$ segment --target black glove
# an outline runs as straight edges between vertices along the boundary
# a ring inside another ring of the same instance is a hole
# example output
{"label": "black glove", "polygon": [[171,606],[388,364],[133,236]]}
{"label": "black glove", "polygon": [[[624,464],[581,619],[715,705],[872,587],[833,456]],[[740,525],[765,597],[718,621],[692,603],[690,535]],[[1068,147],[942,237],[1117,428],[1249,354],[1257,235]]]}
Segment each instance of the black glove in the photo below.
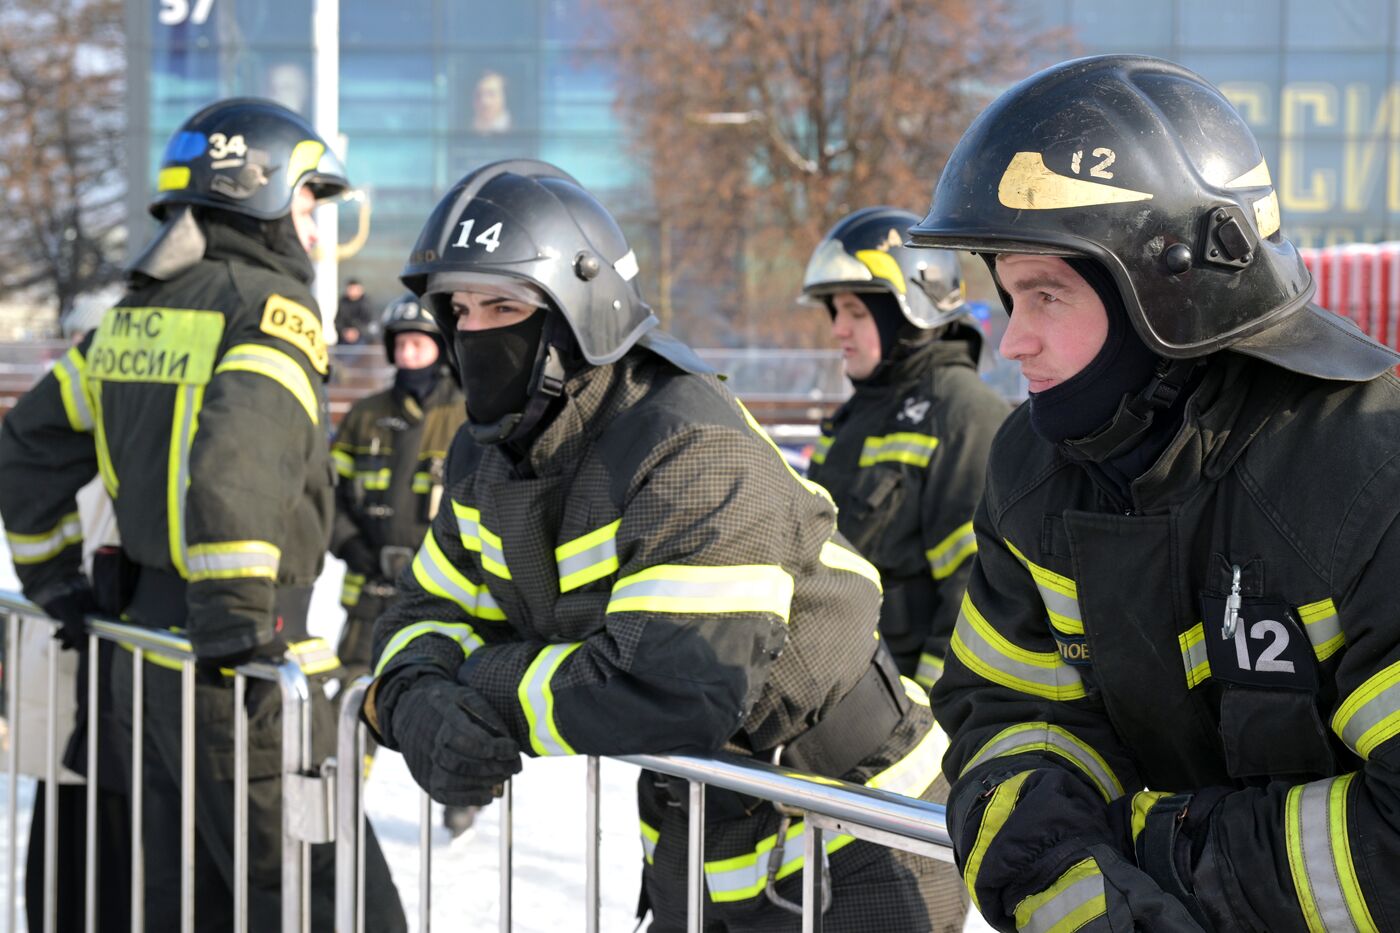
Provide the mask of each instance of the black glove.
{"label": "black glove", "polygon": [[453,806],[484,806],[501,794],[501,785],[521,769],[520,747],[510,736],[505,724],[479,693],[444,676],[423,675],[396,698],[390,710],[389,742],[401,752],[415,781],[437,802]]}
{"label": "black glove", "polygon": [[378,552],[369,546],[362,535],[356,535],[341,546],[341,556],[347,566],[348,572],[355,573],[368,578],[375,578],[379,572]]}
{"label": "black glove", "polygon": [[274,664],[281,664],[285,660],[288,649],[287,643],[280,634],[274,634],[273,638],[268,642],[225,655],[213,657],[199,657],[196,664],[199,676],[207,682],[219,684],[223,682],[225,677],[224,671],[232,671],[237,667],[255,660],[265,660]]}
{"label": "black glove", "polygon": [[99,610],[89,582],[85,578],[75,577],[70,580],[48,588],[35,595],[35,601],[48,616],[60,622],[62,626],[53,634],[64,649],[72,649],[82,646],[86,637],[86,616]]}

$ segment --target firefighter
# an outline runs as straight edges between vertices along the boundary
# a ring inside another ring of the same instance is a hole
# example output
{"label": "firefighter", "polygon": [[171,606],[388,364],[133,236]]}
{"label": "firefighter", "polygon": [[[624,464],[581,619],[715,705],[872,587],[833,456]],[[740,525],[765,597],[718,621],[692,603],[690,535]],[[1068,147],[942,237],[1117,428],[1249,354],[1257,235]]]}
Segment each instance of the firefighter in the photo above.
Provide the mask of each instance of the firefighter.
{"label": "firefighter", "polygon": [[985,465],[993,436],[1010,407],[977,377],[981,332],[965,322],[964,290],[957,255],[950,251],[915,251],[903,245],[905,230],[919,220],[914,214],[885,206],[859,210],[838,222],[815,249],[805,273],[801,299],[825,306],[855,394],[824,423],[808,475],[829,490],[838,508],[838,528],[851,544],[880,571],[884,590],[879,629],[901,672],[928,688],[937,679],[960,605],[976,544],[971,519],[982,490]]}
{"label": "firefighter", "polygon": [[945,671],[931,697],[952,742],[945,766],[956,779],[947,810],[958,863],[978,908],[999,930],[1394,930],[1400,922],[1400,744],[1400,635],[1393,576],[1400,562],[1399,356],[1311,302],[1315,286],[1292,244],[1281,235],[1278,196],[1258,143],[1220,91],[1183,67],[1148,57],[1113,55],[1059,64],[1006,91],[975,121],[951,155],[926,218],[909,232],[915,245],[974,250],[987,258],[1011,316],[1001,352],[1019,362],[1032,394],[997,435],[975,524],[979,548]]}
{"label": "firefighter", "polygon": [[[336,647],[346,683],[369,671],[373,623],[395,592],[394,581],[411,560],[441,503],[446,450],[465,417],[463,399],[447,362],[448,348],[436,323],[411,292],[391,301],[382,315],[382,332],[387,360],[396,369],[392,387],[359,401],[349,410],[331,446],[337,472],[336,513],[330,551],[347,563],[341,598],[347,616]],[[447,807],[443,821],[455,837],[472,824],[475,808]]]}
{"label": "firefighter", "polygon": [[[452,337],[468,418],[449,455],[446,501],[375,633],[376,679],[366,700],[365,717],[387,746],[401,750],[416,781],[445,804],[485,804],[521,766],[520,755],[734,752],[920,797],[935,782],[941,747],[922,688],[900,676],[875,634],[880,576],[839,537],[831,500],[821,487],[797,477],[753,419],[688,348],[662,332],[635,285],[638,263],[612,216],[572,178],[545,162],[498,162],[469,173],[438,203],[402,276]],[[711,790],[706,837],[707,930],[797,930],[803,823],[765,803]],[[960,915],[943,917],[929,861],[837,836],[831,843],[828,930],[961,930]],[[644,773],[639,783],[645,905],[650,904],[653,932],[685,929],[685,784]]]}
{"label": "firefighter", "polygon": [[[312,586],[324,559],[333,507],[324,397],[327,356],[318,312],[310,292],[315,205],[348,186],[338,159],[303,119],[273,102],[242,98],[210,104],[179,127],[165,150],[152,211],[163,226],[131,266],[128,292],[91,337],[81,342],[6,417],[0,439],[0,504],[27,594],[62,622],[64,637],[78,637],[85,612],[97,606],[149,628],[176,630],[188,638],[199,661],[195,881],[197,926],[220,929],[229,923],[233,884],[234,730],[230,668],[250,660],[296,658],[310,675],[335,663],[329,650],[310,642],[288,647],[281,631],[303,629]],[[148,653],[145,680],[144,823],[146,915],[150,928],[173,928],[180,920],[180,666]],[[248,681],[249,918],[254,929],[280,925],[281,831],[280,696],[275,683]],[[101,476],[115,509],[121,544],[118,558],[95,564],[91,583],[80,573],[81,534],[74,527],[74,493],[95,474]],[[369,838],[367,914],[371,928],[405,929],[403,914],[381,853]],[[334,847],[313,847],[311,908],[315,929],[332,928]],[[131,749],[131,663],[118,661],[110,676],[123,747]],[[333,744],[334,713],[314,690],[315,749],[322,758]]]}

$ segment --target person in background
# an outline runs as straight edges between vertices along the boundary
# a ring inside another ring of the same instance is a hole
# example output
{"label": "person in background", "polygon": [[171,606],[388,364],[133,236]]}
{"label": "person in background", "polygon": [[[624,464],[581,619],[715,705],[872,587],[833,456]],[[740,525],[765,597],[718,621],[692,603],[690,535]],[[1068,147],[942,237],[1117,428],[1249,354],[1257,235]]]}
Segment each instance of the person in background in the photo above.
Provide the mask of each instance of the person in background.
{"label": "person in background", "polygon": [[358,345],[369,339],[374,315],[371,300],[361,282],[355,278],[350,278],[346,282],[338,304],[335,322],[339,343],[346,345]]}

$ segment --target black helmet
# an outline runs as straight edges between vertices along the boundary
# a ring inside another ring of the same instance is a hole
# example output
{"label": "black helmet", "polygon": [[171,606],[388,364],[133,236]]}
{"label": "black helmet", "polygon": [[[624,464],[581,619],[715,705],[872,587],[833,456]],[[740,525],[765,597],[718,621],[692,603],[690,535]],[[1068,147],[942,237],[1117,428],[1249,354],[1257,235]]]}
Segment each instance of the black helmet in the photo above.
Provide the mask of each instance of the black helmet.
{"label": "black helmet", "polygon": [[449,294],[493,281],[523,283],[540,288],[567,322],[585,359],[594,365],[616,361],[658,322],[636,288],[637,259],[612,215],[572,177],[548,163],[530,160],[510,160],[484,165],[461,179],[437,205],[422,231],[400,279],[417,296],[429,295],[429,307],[446,333],[453,325]]}
{"label": "black helmet", "polygon": [[192,205],[217,208],[263,220],[273,220],[289,215],[297,187],[305,183],[318,199],[333,197],[350,187],[341,161],[304,118],[274,101],[251,98],[234,98],[211,104],[190,117],[172,136],[162,158],[155,199],[150,204],[151,213],[163,220],[170,205]]}
{"label": "black helmet", "polygon": [[1314,285],[1294,246],[1281,236],[1278,199],[1260,149],[1245,122],[1216,88],[1184,67],[1146,56],[1112,55],[1070,61],[1037,73],[1004,93],[978,117],[955,148],[937,186],[929,214],[910,230],[911,245],[968,249],[985,254],[1020,253],[1091,257],[1108,270],[1144,343],[1167,358],[1189,359],[1227,348],[1262,358],[1291,370],[1331,379],[1366,380],[1396,365],[1400,356],[1367,338],[1350,323],[1311,304]]}
{"label": "black helmet", "polygon": [[806,268],[801,299],[824,301],[836,292],[887,292],[894,296],[906,320],[917,328],[930,329],[947,323],[966,313],[965,294],[958,257],[951,251],[914,250],[903,245],[907,229],[919,221],[915,214],[892,207],[864,208],[838,221],[817,246]]}
{"label": "black helmet", "polygon": [[427,334],[433,337],[438,346],[441,359],[445,363],[448,355],[443,333],[434,318],[420,303],[417,297],[410,291],[388,303],[381,318],[384,345],[389,364],[395,365],[395,338],[399,333],[414,332]]}

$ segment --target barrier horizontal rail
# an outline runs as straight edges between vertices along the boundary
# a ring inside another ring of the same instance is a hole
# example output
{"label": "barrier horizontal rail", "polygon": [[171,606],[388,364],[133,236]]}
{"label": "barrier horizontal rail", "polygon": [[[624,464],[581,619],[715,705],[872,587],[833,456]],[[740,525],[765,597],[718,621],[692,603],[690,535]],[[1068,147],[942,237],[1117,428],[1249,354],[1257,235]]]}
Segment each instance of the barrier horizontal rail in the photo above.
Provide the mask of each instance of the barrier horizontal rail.
{"label": "barrier horizontal rail", "polygon": [[[944,806],[872,788],[803,773],[753,759],[724,755],[713,758],[655,755],[627,755],[614,759],[690,782],[687,920],[690,933],[702,931],[705,897],[704,866],[705,788],[712,786],[763,799],[800,812],[806,823],[802,916],[804,933],[820,933],[824,833],[846,834],[875,844],[949,862],[953,859]],[[363,931],[363,769],[341,767],[337,791],[337,929],[347,933]],[[598,757],[589,755],[586,790],[585,922],[588,933],[599,930],[600,858]],[[371,679],[365,675],[347,686],[339,722],[338,761],[360,762],[365,734],[358,714]],[[511,928],[512,784],[507,781],[500,801],[501,933],[509,933]],[[430,847],[426,834],[429,816],[420,811],[420,884],[426,884],[430,869]],[[420,900],[420,930],[427,933],[430,924],[427,893]]]}
{"label": "barrier horizontal rail", "polygon": [[[247,677],[278,683],[282,701],[282,930],[286,933],[310,929],[310,843],[331,841],[308,836],[307,803],[314,784],[328,778],[315,769],[311,748],[310,684],[297,662],[252,661],[235,668],[232,698],[235,708],[234,929],[247,930],[248,822],[247,712],[244,703]],[[132,837],[131,930],[145,929],[142,833],[143,803],[143,755],[136,753],[144,738],[144,662],[149,652],[181,663],[181,931],[194,930],[194,889],[195,777],[194,758],[195,656],[188,640],[173,633],[91,616],[87,622],[89,655],[96,658],[99,640],[113,641],[132,651],[132,769],[130,795]],[[6,661],[4,671],[11,721],[7,800],[9,810],[7,915],[10,929],[17,929],[18,881],[17,811],[18,757],[22,731],[18,700],[22,671],[17,663],[20,625],[25,621],[57,627],[58,623],[21,595],[0,589],[0,613],[6,617]],[[97,780],[88,775],[85,838],[85,930],[97,929],[95,878]],[[56,829],[59,797],[55,792],[52,805],[45,808],[44,931],[50,933],[56,924]],[[57,651],[49,651],[46,782],[57,788]],[[98,765],[98,663],[88,664],[88,759],[90,771]],[[333,811],[326,805],[324,822],[333,833]]]}

